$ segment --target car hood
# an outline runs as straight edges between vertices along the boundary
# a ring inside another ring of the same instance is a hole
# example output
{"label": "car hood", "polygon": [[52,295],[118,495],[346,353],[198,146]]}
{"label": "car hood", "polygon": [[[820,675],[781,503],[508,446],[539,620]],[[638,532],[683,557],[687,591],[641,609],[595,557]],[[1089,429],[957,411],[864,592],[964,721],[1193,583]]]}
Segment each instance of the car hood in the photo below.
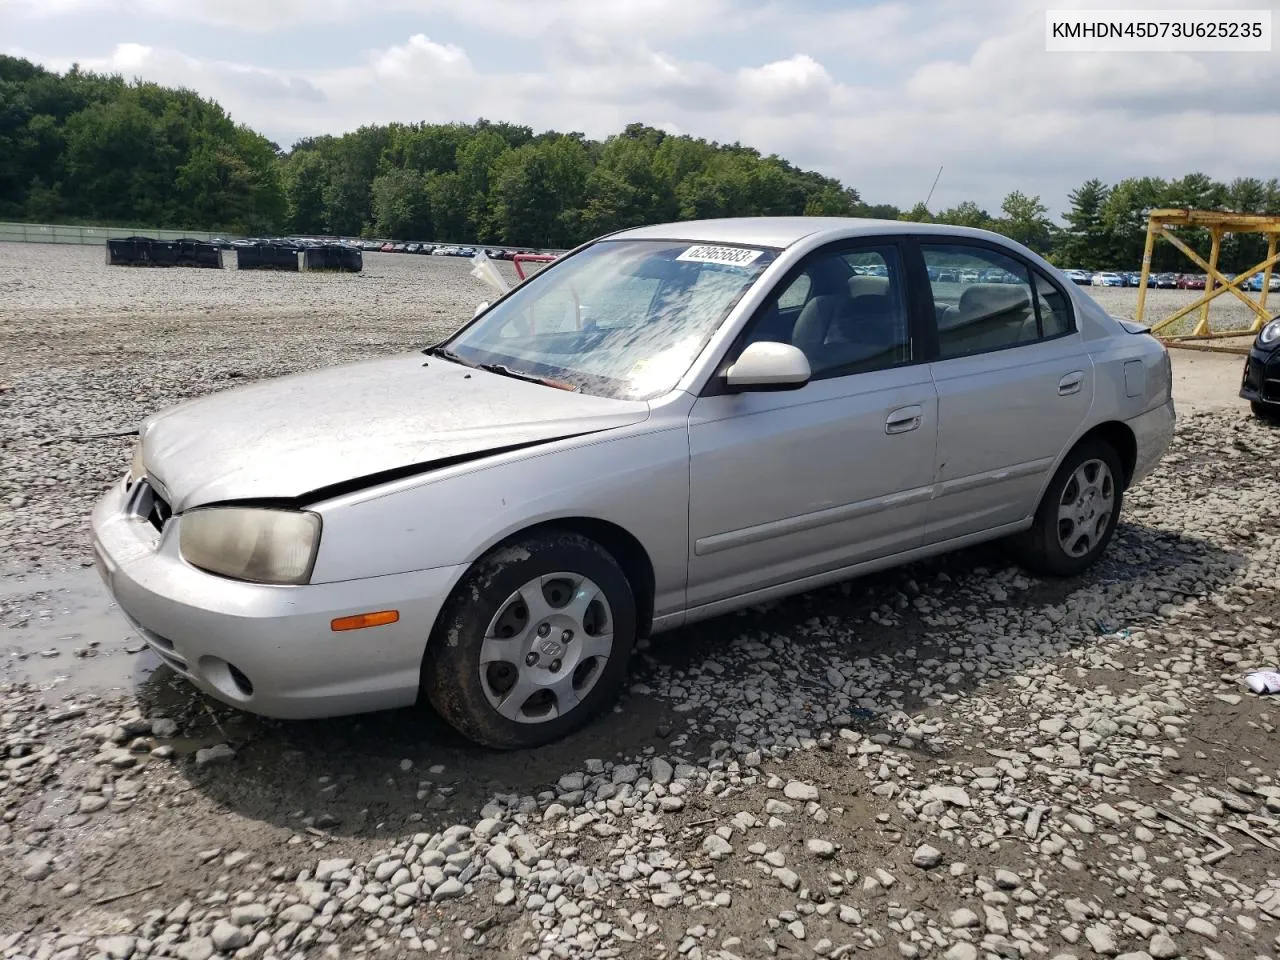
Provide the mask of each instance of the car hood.
{"label": "car hood", "polygon": [[188,401],[148,417],[140,427],[145,468],[163,489],[174,512],[209,503],[251,499],[298,498],[321,489],[392,471],[427,470],[436,462],[629,425],[649,416],[649,404],[584,395],[462,366],[417,352],[265,380]]}

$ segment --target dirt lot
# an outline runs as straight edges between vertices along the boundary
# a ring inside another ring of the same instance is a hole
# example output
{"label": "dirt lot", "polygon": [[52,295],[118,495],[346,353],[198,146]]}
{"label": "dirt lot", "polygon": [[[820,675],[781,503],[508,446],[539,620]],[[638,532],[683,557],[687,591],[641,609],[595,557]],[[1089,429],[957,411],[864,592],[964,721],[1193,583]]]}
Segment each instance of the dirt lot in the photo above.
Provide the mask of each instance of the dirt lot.
{"label": "dirt lot", "polygon": [[[141,650],[89,569],[85,517],[95,497],[127,467],[127,441],[85,437],[127,429],[154,408],[240,382],[426,344],[464,318],[488,292],[453,259],[371,254],[357,277],[106,268],[99,249],[0,245],[0,677],[0,955],[7,957],[311,957],[315,956],[766,957],[1273,957],[1280,954],[1280,699],[1254,696],[1239,683],[1245,673],[1280,663],[1280,539],[1274,523],[1280,432],[1256,422],[1236,395],[1239,356],[1175,353],[1179,436],[1159,473],[1128,493],[1123,524],[1104,562],[1080,580],[1047,583],[1024,576],[996,545],[843,585],[656,638],[637,657],[630,690],[614,712],[573,738],[537,753],[496,756],[465,745],[423,709],[312,723],[270,722],[227,710],[193,693]],[[1095,291],[1113,313],[1130,315],[1135,290]]]}

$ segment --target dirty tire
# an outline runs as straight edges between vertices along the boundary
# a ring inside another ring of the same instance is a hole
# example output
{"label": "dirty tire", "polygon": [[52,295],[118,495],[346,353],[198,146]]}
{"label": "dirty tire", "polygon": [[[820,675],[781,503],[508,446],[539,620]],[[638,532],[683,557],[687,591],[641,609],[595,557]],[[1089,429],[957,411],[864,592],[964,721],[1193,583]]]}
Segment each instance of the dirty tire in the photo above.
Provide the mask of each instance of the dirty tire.
{"label": "dirty tire", "polygon": [[1251,408],[1254,415],[1257,419],[1269,424],[1280,424],[1280,406],[1270,404],[1266,404],[1256,401],[1251,401]]}
{"label": "dirty tire", "polygon": [[[1104,441],[1095,439],[1081,442],[1067,454],[1052,478],[1037,510],[1031,528],[1014,540],[1014,546],[1023,565],[1038,576],[1069,577],[1083,573],[1102,555],[1114,533],[1123,504],[1124,472],[1120,458],[1114,449]],[[1080,467],[1094,461],[1100,461],[1105,464],[1112,478],[1114,499],[1110,518],[1102,532],[1082,556],[1073,556],[1064,549],[1059,536],[1059,507],[1073,476]]]}
{"label": "dirty tire", "polygon": [[[426,647],[420,687],[423,695],[448,724],[476,743],[496,749],[527,749],[557,740],[582,727],[615,700],[627,673],[636,631],[636,603],[630,583],[614,557],[593,539],[567,531],[551,531],[498,547],[476,562],[449,596]],[[503,715],[490,701],[481,672],[480,655],[490,623],[503,612],[513,594],[532,581],[558,572],[584,576],[599,588],[608,606],[613,636],[612,648],[589,689],[567,713],[535,722],[521,722]]]}

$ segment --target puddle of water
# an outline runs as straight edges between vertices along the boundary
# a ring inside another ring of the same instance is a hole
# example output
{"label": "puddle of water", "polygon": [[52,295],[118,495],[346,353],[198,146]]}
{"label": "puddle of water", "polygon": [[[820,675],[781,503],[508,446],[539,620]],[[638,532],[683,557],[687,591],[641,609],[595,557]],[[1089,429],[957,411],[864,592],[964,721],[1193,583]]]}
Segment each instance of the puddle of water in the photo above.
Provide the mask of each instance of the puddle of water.
{"label": "puddle of water", "polygon": [[131,629],[93,568],[89,568],[59,572],[18,574],[0,579],[0,680],[30,682],[47,691],[63,694],[85,691],[133,690],[162,665],[159,659]]}

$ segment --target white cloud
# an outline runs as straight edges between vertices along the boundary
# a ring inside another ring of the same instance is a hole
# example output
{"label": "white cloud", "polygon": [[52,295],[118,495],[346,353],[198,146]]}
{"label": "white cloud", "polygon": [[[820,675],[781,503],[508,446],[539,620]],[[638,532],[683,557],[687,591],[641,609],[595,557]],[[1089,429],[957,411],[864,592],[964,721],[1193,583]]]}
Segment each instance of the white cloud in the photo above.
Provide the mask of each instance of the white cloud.
{"label": "white cloud", "polygon": [[[946,166],[932,204],[936,209],[970,198],[994,211],[1010,189],[1040,194],[1055,211],[1065,204],[1068,191],[1092,175],[1108,180],[1141,173],[1175,176],[1197,169],[1218,177],[1271,175],[1280,111],[1274,100],[1274,60],[1270,55],[1126,54],[1049,54],[1044,49],[1044,5],[1008,0],[960,5],[948,0],[903,0],[827,13],[790,0],[631,0],[615,3],[598,0],[470,0],[380,0],[376,9],[421,13],[422,29],[372,50],[350,50],[343,62],[289,71],[261,58],[247,64],[230,49],[221,59],[193,57],[154,42],[144,46],[123,35],[97,60],[80,50],[44,51],[34,58],[64,69],[70,62],[195,88],[280,142],[375,122],[503,120],[603,137],[634,121],[720,141],[740,141],[841,178],[869,199],[909,206],[925,195],[940,163]],[[366,0],[253,0],[261,30],[304,17],[312,24],[332,20],[335,38],[353,16],[374,17]],[[231,23],[251,7],[250,0],[130,0],[130,7],[167,17]],[[522,39],[536,66],[521,70],[485,68],[474,38],[477,25]],[[58,17],[111,4],[89,0],[7,0],[26,16]],[[471,27],[469,47],[458,42],[458,23]]]}

